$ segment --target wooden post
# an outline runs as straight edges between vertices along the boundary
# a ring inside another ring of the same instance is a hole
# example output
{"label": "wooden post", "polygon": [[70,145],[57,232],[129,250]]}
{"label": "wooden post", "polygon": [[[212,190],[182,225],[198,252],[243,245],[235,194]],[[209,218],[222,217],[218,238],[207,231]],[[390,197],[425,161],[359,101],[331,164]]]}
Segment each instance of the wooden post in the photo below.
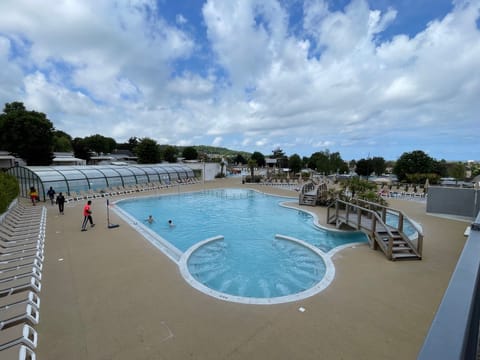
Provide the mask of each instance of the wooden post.
{"label": "wooden post", "polygon": [[401,212],[399,212],[398,221],[399,222],[398,225],[398,229],[400,233],[403,233],[403,213]]}
{"label": "wooden post", "polygon": [[361,218],[362,214],[361,210],[357,207],[356,209],[357,213],[357,230],[361,228]]}
{"label": "wooden post", "polygon": [[350,204],[348,204],[346,205],[345,214],[345,221],[348,226],[349,224],[349,218]]}
{"label": "wooden post", "polygon": [[423,234],[418,233],[417,246],[417,251],[420,256],[422,256],[423,244]]}
{"label": "wooden post", "polygon": [[378,246],[375,236],[376,221],[376,217],[374,216],[373,215],[372,224],[372,228],[370,232],[372,240],[373,240],[372,246],[373,250],[377,250]]}
{"label": "wooden post", "polygon": [[393,242],[393,237],[391,236],[389,236],[388,245],[387,254],[386,254],[388,259],[391,260],[392,260],[392,256]]}

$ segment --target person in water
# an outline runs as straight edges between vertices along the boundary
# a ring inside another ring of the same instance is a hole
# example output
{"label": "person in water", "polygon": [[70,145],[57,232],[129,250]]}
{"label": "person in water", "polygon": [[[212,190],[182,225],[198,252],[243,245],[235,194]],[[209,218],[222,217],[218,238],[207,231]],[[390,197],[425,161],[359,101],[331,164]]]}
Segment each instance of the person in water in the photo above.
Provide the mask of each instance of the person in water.
{"label": "person in water", "polygon": [[155,221],[152,215],[149,215],[149,216],[145,221],[149,223],[150,224],[152,224],[154,221],[155,223]]}

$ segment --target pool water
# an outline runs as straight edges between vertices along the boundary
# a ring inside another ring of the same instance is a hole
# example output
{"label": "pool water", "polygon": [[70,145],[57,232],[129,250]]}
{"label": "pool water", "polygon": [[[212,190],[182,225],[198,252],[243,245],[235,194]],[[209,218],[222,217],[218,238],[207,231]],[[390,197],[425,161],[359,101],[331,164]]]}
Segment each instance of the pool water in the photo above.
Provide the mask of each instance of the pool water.
{"label": "pool water", "polygon": [[[412,239],[416,238],[418,234],[416,229],[412,223],[406,218],[404,218],[403,221],[403,232],[411,239]],[[398,224],[398,215],[390,213],[387,212],[386,217],[386,224],[391,226],[395,228],[397,228]]]}
{"label": "pool water", "polygon": [[[209,242],[192,252],[187,261],[188,269],[195,280],[209,288],[219,292],[236,296],[256,298],[268,298],[284,296],[305,291],[321,281],[326,273],[325,257],[328,252],[336,247],[352,243],[367,242],[366,236],[359,232],[344,232],[328,231],[316,225],[314,217],[309,213],[280,205],[285,202],[299,203],[297,199],[274,196],[243,189],[220,189],[208,191],[132,199],[117,202],[117,206],[134,218],[145,227],[155,232],[164,240],[183,253],[199,242],[218,236],[223,236],[223,240]],[[297,242],[275,237],[278,234],[300,240],[315,247],[315,251]],[[145,221],[151,214],[156,221],[151,224]],[[167,225],[170,218],[176,226]]]}

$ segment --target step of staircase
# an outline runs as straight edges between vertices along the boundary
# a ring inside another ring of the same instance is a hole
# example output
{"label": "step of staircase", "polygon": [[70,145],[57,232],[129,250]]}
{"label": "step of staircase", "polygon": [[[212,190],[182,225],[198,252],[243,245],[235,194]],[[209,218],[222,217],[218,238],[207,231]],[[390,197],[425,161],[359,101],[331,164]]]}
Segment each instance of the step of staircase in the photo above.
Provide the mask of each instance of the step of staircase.
{"label": "step of staircase", "polygon": [[399,259],[419,259],[419,257],[414,253],[393,253],[392,255],[392,259],[394,260]]}

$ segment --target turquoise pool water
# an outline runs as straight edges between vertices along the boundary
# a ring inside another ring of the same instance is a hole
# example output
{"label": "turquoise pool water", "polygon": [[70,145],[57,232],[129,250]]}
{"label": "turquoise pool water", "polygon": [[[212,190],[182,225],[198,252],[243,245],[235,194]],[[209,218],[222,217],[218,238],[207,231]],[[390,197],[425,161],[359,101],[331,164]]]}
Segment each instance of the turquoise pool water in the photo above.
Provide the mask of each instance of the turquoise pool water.
{"label": "turquoise pool water", "polygon": [[[298,202],[297,199],[278,197],[243,189],[220,189],[217,190],[124,200],[117,203],[120,208],[148,229],[153,231],[170,244],[183,253],[199,242],[217,236],[223,236],[223,240],[210,242],[200,247],[191,253],[187,261],[188,269],[196,281],[218,292],[242,297],[267,298],[286,296],[307,290],[322,280],[325,274],[326,268],[324,255],[334,248],[344,245],[367,241],[366,236],[358,232],[340,232],[328,231],[315,225],[315,219],[311,214],[280,205],[284,202]],[[294,241],[276,238],[277,234],[301,240],[313,246],[315,251]],[[151,224],[145,221],[151,214],[156,221]],[[172,219],[175,226],[168,226],[168,219]]]}

